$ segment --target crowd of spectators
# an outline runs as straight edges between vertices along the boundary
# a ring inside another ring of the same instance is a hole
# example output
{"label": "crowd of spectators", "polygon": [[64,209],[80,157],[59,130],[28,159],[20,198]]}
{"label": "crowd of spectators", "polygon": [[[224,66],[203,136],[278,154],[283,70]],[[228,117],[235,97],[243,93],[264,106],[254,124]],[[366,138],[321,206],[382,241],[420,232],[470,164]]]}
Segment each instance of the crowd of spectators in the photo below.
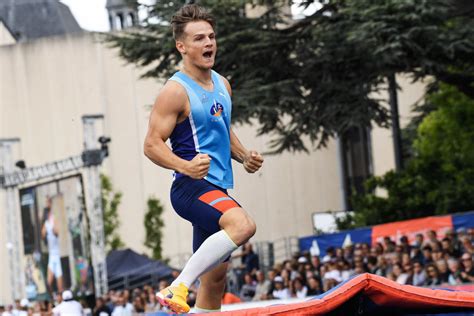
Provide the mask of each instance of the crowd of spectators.
{"label": "crowd of spectators", "polygon": [[[241,252],[233,257],[228,274],[228,280],[226,290],[222,300],[223,304],[275,299],[303,298],[320,294],[358,274],[371,273],[382,276],[401,284],[431,287],[474,283],[474,228],[448,231],[442,239],[438,238],[435,231],[428,231],[426,240],[421,234],[416,235],[415,239],[411,244],[405,235],[396,240],[386,237],[380,242],[373,245],[362,243],[348,244],[340,248],[327,248],[324,256],[313,255],[309,252],[295,254],[292,258],[279,263],[265,271],[259,264],[259,258],[250,243],[244,245]],[[128,316],[136,314],[156,312],[163,309],[156,299],[155,293],[169,285],[170,280],[163,280],[154,286],[146,286],[132,290],[110,291],[105,295],[96,299],[94,307],[90,308],[86,301],[82,301],[86,315],[107,316]],[[0,307],[0,316],[40,316],[53,315],[53,304],[46,301],[30,303],[24,300],[16,302],[16,306]],[[196,296],[198,284],[194,284],[189,291],[188,303],[193,307]],[[55,305],[61,303],[61,298],[58,294]]]}
{"label": "crowd of spectators", "polygon": [[251,301],[271,299],[285,299],[294,297],[301,298],[320,294],[358,274],[365,273],[370,273],[382,276],[401,284],[430,287],[474,283],[474,267],[473,263],[474,247],[474,228],[466,229],[462,228],[457,231],[449,230],[442,239],[438,238],[436,232],[432,230],[428,231],[426,240],[422,234],[416,235],[415,239],[411,244],[406,236],[402,236],[397,240],[387,237],[372,246],[365,243],[348,244],[340,248],[327,248],[325,256],[312,255],[308,252],[296,254],[293,258],[277,264],[266,272],[266,276],[253,261],[247,259],[256,257],[251,247],[243,250],[240,272],[238,297],[242,301]]}

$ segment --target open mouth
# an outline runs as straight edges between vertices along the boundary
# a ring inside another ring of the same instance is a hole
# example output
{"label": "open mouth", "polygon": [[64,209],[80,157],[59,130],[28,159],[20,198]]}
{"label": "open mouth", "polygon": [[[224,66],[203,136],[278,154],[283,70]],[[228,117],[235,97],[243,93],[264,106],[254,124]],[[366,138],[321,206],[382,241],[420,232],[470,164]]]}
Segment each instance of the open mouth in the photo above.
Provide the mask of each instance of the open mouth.
{"label": "open mouth", "polygon": [[208,51],[208,52],[203,53],[203,57],[207,58],[211,58],[213,54],[213,52],[212,51]]}

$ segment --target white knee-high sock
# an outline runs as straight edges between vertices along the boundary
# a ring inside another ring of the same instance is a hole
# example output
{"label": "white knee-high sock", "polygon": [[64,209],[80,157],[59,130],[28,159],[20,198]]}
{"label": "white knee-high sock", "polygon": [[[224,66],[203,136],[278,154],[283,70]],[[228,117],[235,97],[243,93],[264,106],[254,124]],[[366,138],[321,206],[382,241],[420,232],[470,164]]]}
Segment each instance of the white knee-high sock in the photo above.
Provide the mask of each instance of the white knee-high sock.
{"label": "white knee-high sock", "polygon": [[224,230],[220,230],[219,232],[215,233],[206,239],[200,247],[191,257],[178,277],[172,282],[172,286],[176,286],[183,282],[188,289],[193,282],[203,274],[224,261],[234,250],[238,248],[238,247]]}

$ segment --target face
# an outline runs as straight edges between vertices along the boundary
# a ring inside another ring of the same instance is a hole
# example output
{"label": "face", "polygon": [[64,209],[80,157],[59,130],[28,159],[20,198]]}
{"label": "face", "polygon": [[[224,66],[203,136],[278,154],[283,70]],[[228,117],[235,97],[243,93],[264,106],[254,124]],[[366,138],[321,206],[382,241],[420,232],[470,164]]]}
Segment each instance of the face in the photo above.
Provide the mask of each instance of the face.
{"label": "face", "polygon": [[437,278],[438,276],[437,270],[433,267],[431,266],[430,265],[427,269],[428,276],[431,278]]}
{"label": "face", "polygon": [[464,266],[465,267],[471,267],[472,265],[472,259],[470,258],[464,258],[463,260],[462,258],[462,262]]}
{"label": "face", "polygon": [[415,264],[413,265],[415,273],[420,273],[422,271],[422,267],[420,263],[416,262],[417,263],[413,263]]}
{"label": "face", "polygon": [[248,274],[247,273],[244,277],[245,281],[245,283],[250,284],[254,281],[253,280],[252,277]]}
{"label": "face", "polygon": [[208,22],[202,21],[197,21],[195,22],[191,22],[186,24],[182,38],[176,41],[176,47],[183,57],[183,58],[191,63],[196,67],[200,69],[210,69],[213,67],[217,50],[216,39],[214,31],[212,27]]}

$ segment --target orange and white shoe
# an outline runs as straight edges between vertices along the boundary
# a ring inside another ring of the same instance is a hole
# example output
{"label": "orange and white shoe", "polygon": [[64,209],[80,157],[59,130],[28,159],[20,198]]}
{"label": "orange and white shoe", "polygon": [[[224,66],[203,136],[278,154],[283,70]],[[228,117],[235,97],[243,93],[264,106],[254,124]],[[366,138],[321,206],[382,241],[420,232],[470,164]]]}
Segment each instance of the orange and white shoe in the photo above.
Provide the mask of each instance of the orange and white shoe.
{"label": "orange and white shoe", "polygon": [[182,282],[177,286],[170,286],[162,290],[156,294],[157,299],[161,305],[169,307],[173,312],[180,313],[188,313],[190,310],[190,308],[186,301],[188,293],[188,289]]}

